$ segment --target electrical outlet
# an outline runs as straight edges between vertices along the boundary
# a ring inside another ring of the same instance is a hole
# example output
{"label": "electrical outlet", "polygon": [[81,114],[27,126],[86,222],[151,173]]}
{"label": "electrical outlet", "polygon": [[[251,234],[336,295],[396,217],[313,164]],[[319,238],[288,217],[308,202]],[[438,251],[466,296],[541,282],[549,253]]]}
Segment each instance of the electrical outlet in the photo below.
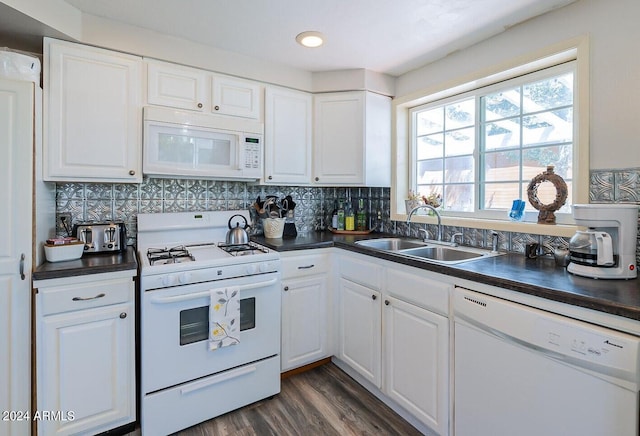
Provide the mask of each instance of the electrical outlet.
{"label": "electrical outlet", "polygon": [[70,213],[56,213],[56,227],[55,229],[56,235],[63,236],[71,236],[72,230],[72,217]]}

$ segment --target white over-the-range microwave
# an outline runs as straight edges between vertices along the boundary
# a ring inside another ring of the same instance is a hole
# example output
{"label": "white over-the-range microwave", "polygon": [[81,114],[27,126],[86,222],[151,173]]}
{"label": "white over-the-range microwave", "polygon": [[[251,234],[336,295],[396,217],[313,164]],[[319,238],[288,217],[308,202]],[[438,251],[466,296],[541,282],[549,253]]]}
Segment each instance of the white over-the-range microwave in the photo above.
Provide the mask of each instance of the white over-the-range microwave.
{"label": "white over-the-range microwave", "polygon": [[263,164],[263,124],[255,120],[226,117],[158,107],[145,107],[143,111],[144,117],[143,140],[143,173],[150,176],[175,176],[179,177],[228,180],[257,180],[262,176]]}

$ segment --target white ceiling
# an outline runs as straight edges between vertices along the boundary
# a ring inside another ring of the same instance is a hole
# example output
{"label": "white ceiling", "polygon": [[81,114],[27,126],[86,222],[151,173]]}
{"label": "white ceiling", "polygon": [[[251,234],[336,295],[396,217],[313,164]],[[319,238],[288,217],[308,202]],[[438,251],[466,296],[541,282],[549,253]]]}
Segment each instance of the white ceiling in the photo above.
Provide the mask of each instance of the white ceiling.
{"label": "white ceiling", "polygon": [[[71,5],[86,13],[160,32],[220,49],[274,62],[313,72],[363,68],[373,71],[397,76],[495,35],[513,25],[575,1],[572,0],[306,0],[65,0]],[[326,43],[319,48],[311,49],[300,47],[295,41],[295,36],[306,29],[325,33]]]}

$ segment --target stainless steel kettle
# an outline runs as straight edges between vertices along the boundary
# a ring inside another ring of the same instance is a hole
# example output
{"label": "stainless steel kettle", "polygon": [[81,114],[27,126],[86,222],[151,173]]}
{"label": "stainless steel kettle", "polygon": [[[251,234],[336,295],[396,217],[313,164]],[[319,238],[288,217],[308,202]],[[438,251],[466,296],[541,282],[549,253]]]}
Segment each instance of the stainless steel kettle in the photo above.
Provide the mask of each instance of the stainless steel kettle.
{"label": "stainless steel kettle", "polygon": [[614,265],[613,247],[612,240],[609,234],[605,232],[592,229],[585,231],[577,231],[575,235],[570,239],[569,245],[570,257],[571,261],[579,264],[591,266],[610,266]]}
{"label": "stainless steel kettle", "polygon": [[[249,243],[249,236],[247,231],[250,227],[246,219],[243,215],[237,214],[230,217],[228,224],[229,230],[226,236],[226,244],[231,245],[241,245]],[[240,223],[236,221],[236,226],[232,228],[232,220],[236,217],[241,217],[244,223],[243,227],[240,227]]]}

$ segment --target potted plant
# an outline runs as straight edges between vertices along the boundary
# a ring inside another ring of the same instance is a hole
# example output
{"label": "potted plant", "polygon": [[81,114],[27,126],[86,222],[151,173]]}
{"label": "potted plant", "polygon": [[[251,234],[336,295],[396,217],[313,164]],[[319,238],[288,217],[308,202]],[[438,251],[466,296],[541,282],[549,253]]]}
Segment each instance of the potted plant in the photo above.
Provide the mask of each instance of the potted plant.
{"label": "potted plant", "polygon": [[422,198],[419,193],[416,193],[411,190],[410,189],[408,197],[405,201],[406,214],[408,215],[412,209],[413,210],[416,207],[422,204]]}

